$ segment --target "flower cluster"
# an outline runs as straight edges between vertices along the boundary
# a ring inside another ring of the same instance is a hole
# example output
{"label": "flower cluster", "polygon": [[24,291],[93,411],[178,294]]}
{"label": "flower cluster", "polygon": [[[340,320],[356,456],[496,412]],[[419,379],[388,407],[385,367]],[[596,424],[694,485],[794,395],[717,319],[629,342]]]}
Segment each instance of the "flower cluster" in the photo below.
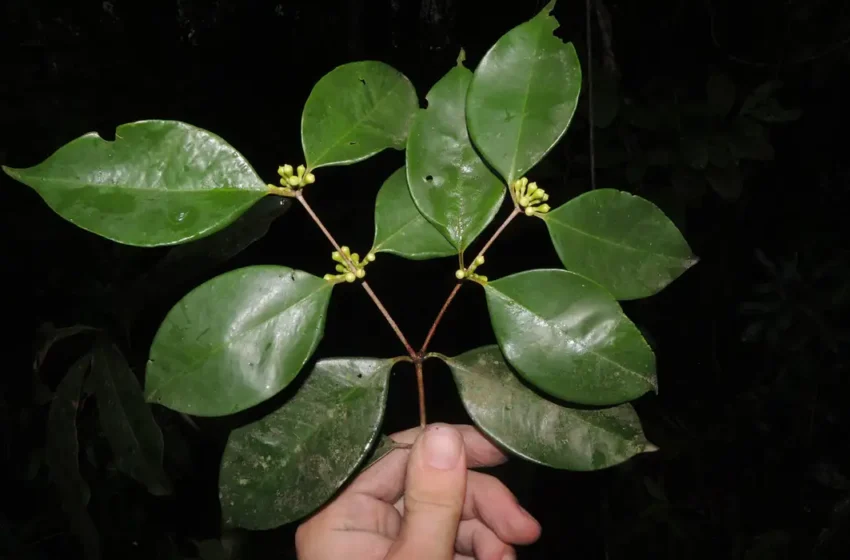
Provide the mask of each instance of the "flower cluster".
{"label": "flower cluster", "polygon": [[376,257],[374,253],[368,253],[362,261],[358,253],[351,253],[349,247],[341,246],[341,253],[335,250],[332,254],[332,259],[338,263],[335,268],[338,274],[325,274],[324,279],[331,282],[339,282],[343,281],[351,283],[358,279],[364,278],[366,274],[365,267],[370,263],[375,261]]}
{"label": "flower cluster", "polygon": [[548,194],[534,182],[529,182],[524,176],[514,182],[511,186],[511,192],[514,200],[524,211],[527,216],[531,216],[548,212],[551,206],[545,203],[548,199]]}

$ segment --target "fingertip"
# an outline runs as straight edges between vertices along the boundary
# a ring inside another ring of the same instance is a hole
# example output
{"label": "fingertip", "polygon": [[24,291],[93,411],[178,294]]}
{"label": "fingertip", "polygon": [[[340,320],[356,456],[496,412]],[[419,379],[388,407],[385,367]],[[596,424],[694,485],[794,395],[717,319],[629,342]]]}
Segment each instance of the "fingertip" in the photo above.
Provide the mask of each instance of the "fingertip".
{"label": "fingertip", "polygon": [[517,514],[513,516],[509,523],[510,523],[513,535],[512,541],[516,544],[530,544],[538,540],[542,532],[542,528],[540,524],[527,510],[517,503]]}

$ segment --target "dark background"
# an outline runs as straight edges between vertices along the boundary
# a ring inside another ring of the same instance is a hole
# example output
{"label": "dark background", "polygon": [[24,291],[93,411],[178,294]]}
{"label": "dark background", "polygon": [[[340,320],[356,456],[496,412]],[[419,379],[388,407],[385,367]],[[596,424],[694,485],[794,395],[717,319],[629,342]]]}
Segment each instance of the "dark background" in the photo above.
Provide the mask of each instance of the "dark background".
{"label": "dark background", "polygon": [[[849,244],[841,227],[849,203],[846,151],[850,8],[840,0],[594,1],[591,34],[599,95],[616,81],[617,118],[596,131],[597,184],[636,192],[654,201],[676,220],[701,262],[657,296],[623,305],[657,351],[661,393],[636,402],[648,435],[662,450],[599,473],[568,473],[513,461],[496,471],[544,526],[541,541],[521,552],[523,558],[847,558],[850,523],[850,485],[846,303]],[[377,59],[391,64],[412,79],[422,99],[465,47],[471,69],[497,38],[541,9],[542,0],[506,3],[467,0],[352,0],[348,2],[221,0],[47,2],[36,0],[4,0],[0,20],[0,163],[16,167],[34,165],[65,143],[93,129],[112,139],[117,124],[151,118],[182,120],[216,132],[241,151],[268,182],[281,162],[300,162],[299,115],[313,84],[330,69],[352,60]],[[0,401],[2,498],[0,558],[79,557],[82,553],[49,481],[42,452],[49,395],[72,361],[91,345],[85,335],[59,342],[35,375],[31,364],[49,323],[58,327],[82,324],[106,329],[141,375],[148,345],[162,316],[187,290],[221,272],[249,264],[279,263],[320,275],[331,270],[330,246],[299,207],[284,212],[262,237],[225,263],[206,245],[195,254],[172,253],[172,269],[160,264],[169,250],[123,247],[79,230],[52,213],[35,192],[1,175],[5,342]],[[113,469],[95,415],[83,408],[79,421],[83,472],[92,487],[91,512],[108,558],[192,558],[192,541],[219,537],[216,475],[227,432],[245,417],[199,422],[199,430],[168,410],[155,410],[166,439],[166,465],[177,486],[172,497],[155,498]],[[734,112],[749,92],[770,79],[784,82],[775,97],[800,118],[763,125],[770,150],[738,164],[741,182],[732,192],[705,180],[709,172],[678,145],[683,136],[707,138],[735,116],[702,116],[707,78],[721,71],[739,90]],[[338,239],[362,252],[371,246],[374,198],[382,181],[403,163],[402,153],[389,151],[352,167],[322,170],[307,196]],[[416,346],[454,283],[452,259],[418,263],[383,255],[369,270],[370,283]],[[319,356],[397,356],[404,352],[361,289],[346,284],[335,291]],[[590,188],[587,95],[566,138],[535,172],[556,205]],[[481,272],[493,278],[531,267],[561,266],[540,222],[518,219],[497,242]],[[431,348],[450,356],[493,341],[481,292],[468,285],[452,306]],[[432,361],[426,367],[429,420],[467,422],[446,367]],[[401,364],[393,377],[385,433],[416,425],[417,413],[412,368]],[[293,526],[238,536],[238,558],[291,558]],[[697,106],[694,126],[666,135],[636,124],[627,107],[642,106],[661,113],[683,104]],[[574,42],[587,66],[585,2],[561,0],[556,7],[561,36]],[[669,145],[686,163],[645,164],[648,146]]]}

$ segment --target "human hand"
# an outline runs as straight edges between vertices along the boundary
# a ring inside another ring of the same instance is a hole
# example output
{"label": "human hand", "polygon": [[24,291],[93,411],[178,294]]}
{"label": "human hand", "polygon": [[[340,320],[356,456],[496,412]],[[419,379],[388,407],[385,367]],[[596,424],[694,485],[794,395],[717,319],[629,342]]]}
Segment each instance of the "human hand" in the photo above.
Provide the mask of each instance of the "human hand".
{"label": "human hand", "polygon": [[396,442],[413,444],[411,449],[396,449],[362,473],[334,500],[298,528],[295,538],[298,560],[507,560],[516,558],[511,544],[529,544],[539,539],[540,527],[536,520],[520,507],[512,493],[494,477],[466,469],[502,464],[507,458],[473,427],[431,424],[423,432],[417,428],[391,435]]}

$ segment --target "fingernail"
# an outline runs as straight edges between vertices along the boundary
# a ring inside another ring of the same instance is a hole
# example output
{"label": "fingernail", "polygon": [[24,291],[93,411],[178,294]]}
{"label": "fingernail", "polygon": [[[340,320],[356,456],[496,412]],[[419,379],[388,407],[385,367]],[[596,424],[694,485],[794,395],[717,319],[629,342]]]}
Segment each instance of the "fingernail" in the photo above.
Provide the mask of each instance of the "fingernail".
{"label": "fingernail", "polygon": [[434,468],[442,470],[451,470],[458,464],[462,451],[462,441],[459,434],[455,430],[437,427],[432,427],[427,429],[424,435],[424,448],[425,459],[428,465]]}
{"label": "fingernail", "polygon": [[514,552],[512,551],[508,551],[503,555],[502,560],[516,560],[516,556]]}

